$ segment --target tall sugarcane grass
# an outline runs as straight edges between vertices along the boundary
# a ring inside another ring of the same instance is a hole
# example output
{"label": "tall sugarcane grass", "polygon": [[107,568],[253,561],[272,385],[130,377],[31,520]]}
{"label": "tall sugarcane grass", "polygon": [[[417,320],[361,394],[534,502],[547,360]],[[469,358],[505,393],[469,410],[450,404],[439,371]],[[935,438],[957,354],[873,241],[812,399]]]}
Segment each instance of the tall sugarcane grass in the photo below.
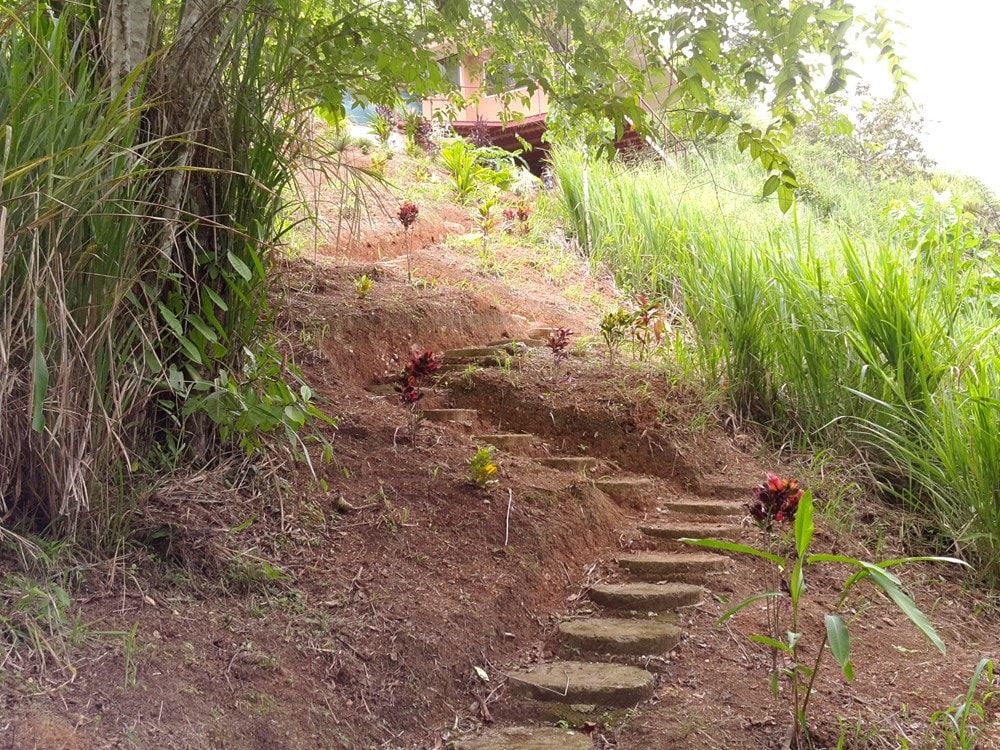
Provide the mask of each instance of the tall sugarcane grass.
{"label": "tall sugarcane grass", "polygon": [[993,261],[977,258],[977,237],[961,227],[934,235],[935,242],[911,242],[884,219],[870,243],[844,224],[820,217],[801,204],[786,216],[759,198],[759,179],[726,157],[709,165],[712,177],[669,164],[630,166],[595,162],[587,166],[588,202],[583,201],[584,165],[573,152],[556,150],[554,163],[562,194],[565,218],[596,261],[611,266],[621,283],[638,291],[666,293],[679,284],[693,351],[687,360],[696,363],[698,376],[723,393],[734,410],[767,426],[779,442],[817,449],[835,447],[849,455],[861,455],[886,489],[923,514],[945,543],[976,557],[996,572],[1000,567],[1000,358],[995,311],[988,303]]}
{"label": "tall sugarcane grass", "polygon": [[[286,367],[267,334],[269,269],[289,186],[294,182],[302,112],[295,103],[309,92],[292,88],[301,20],[296,13],[278,13],[265,1],[217,5],[219,17],[200,27],[214,30],[210,48],[197,42],[190,50],[162,48],[118,86],[110,82],[95,51],[99,32],[89,6],[69,4],[59,13],[38,2],[0,11],[0,524],[75,533],[84,528],[100,536],[137,510],[129,497],[129,476],[170,470],[186,460],[206,463],[227,450],[253,451],[269,432],[285,430],[294,446],[305,447],[297,431],[313,413],[309,392]],[[199,87],[177,77],[184,64],[196,71]],[[198,49],[209,49],[211,66],[191,64]],[[178,22],[167,8],[157,24]],[[169,27],[160,38],[175,39]]]}

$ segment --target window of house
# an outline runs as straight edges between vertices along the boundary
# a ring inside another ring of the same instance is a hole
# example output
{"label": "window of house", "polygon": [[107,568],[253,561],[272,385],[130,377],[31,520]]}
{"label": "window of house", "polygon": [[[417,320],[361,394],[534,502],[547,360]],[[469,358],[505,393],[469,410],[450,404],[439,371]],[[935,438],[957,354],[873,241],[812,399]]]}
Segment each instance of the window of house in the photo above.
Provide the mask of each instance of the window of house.
{"label": "window of house", "polygon": [[485,74],[485,83],[488,90],[492,93],[498,93],[516,88],[516,82],[514,76],[514,64],[506,63],[501,65],[489,66]]}
{"label": "window of house", "polygon": [[462,83],[460,56],[456,54],[443,58],[437,62],[444,68],[445,77],[461,89]]}

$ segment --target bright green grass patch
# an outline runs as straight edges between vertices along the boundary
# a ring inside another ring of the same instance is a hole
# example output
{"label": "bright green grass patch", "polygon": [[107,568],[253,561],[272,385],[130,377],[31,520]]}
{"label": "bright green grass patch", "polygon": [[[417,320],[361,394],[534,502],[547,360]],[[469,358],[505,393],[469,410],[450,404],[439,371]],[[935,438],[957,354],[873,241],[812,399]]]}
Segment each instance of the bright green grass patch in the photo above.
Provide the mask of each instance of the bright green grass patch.
{"label": "bright green grass patch", "polygon": [[903,203],[890,215],[876,201],[892,193],[838,199],[849,206],[850,225],[800,204],[784,217],[771,202],[760,199],[760,175],[723,153],[701,168],[666,163],[634,167],[598,162],[586,166],[576,154],[556,150],[554,162],[562,196],[564,217],[594,261],[610,266],[622,284],[638,291],[667,294],[677,286],[690,333],[690,361],[708,386],[723,393],[735,410],[768,426],[779,441],[816,449],[833,446],[847,454],[861,456],[894,494],[927,515],[943,542],[994,567],[1000,563],[1000,380],[993,254],[969,218],[943,199]]}

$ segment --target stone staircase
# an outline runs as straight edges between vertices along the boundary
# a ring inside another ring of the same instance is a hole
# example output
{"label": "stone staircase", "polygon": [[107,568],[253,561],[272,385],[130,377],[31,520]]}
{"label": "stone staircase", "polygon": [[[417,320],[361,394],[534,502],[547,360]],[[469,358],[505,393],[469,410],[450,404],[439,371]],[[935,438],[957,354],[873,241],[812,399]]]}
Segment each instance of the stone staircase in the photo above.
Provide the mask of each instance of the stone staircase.
{"label": "stone staircase", "polygon": [[[513,696],[530,701],[622,709],[634,707],[654,696],[658,677],[636,657],[664,655],[681,645],[685,635],[671,620],[670,612],[701,603],[713,576],[726,572],[729,560],[725,555],[697,552],[677,540],[685,537],[730,539],[739,535],[744,506],[735,499],[743,494],[720,478],[714,482],[702,482],[684,497],[660,501],[652,518],[638,527],[641,534],[656,550],[623,555],[616,560],[620,582],[592,585],[586,595],[602,614],[568,619],[557,625],[560,653],[571,657],[512,671],[506,676]],[[594,744],[588,735],[554,727],[505,726],[452,740],[454,750],[593,750]],[[441,357],[445,376],[471,367],[516,367],[519,356],[543,345],[551,329],[531,330],[527,341],[496,341],[485,346],[445,351]],[[634,498],[653,492],[658,478],[602,476],[593,479],[593,485],[623,506],[642,507]],[[537,439],[532,434],[474,434],[473,440],[505,452],[532,457]],[[534,459],[548,468],[586,475],[601,466],[596,457],[538,456]],[[426,409],[423,416],[430,421],[469,427],[480,423],[475,409]]]}

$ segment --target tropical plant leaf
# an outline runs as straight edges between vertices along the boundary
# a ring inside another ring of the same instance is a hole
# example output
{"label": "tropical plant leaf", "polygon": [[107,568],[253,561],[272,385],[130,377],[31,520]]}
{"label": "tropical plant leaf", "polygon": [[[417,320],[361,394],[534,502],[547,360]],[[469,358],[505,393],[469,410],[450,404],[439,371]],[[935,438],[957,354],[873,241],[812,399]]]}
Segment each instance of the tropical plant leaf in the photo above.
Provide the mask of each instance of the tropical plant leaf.
{"label": "tropical plant leaf", "polygon": [[854,678],[853,664],[850,655],[850,636],[846,624],[841,616],[836,614],[829,614],[824,617],[828,643],[835,658],[840,665],[848,682],[853,682]]}
{"label": "tropical plant leaf", "polygon": [[765,559],[780,565],[786,564],[784,558],[769,552],[746,545],[721,540],[707,539],[681,538],[678,541],[692,545],[752,555]]}
{"label": "tropical plant leaf", "polygon": [[735,606],[728,610],[713,623],[717,626],[725,622],[745,607],[757,601],[769,598],[780,597],[784,594],[779,591],[771,591],[759,593],[745,599]]}

